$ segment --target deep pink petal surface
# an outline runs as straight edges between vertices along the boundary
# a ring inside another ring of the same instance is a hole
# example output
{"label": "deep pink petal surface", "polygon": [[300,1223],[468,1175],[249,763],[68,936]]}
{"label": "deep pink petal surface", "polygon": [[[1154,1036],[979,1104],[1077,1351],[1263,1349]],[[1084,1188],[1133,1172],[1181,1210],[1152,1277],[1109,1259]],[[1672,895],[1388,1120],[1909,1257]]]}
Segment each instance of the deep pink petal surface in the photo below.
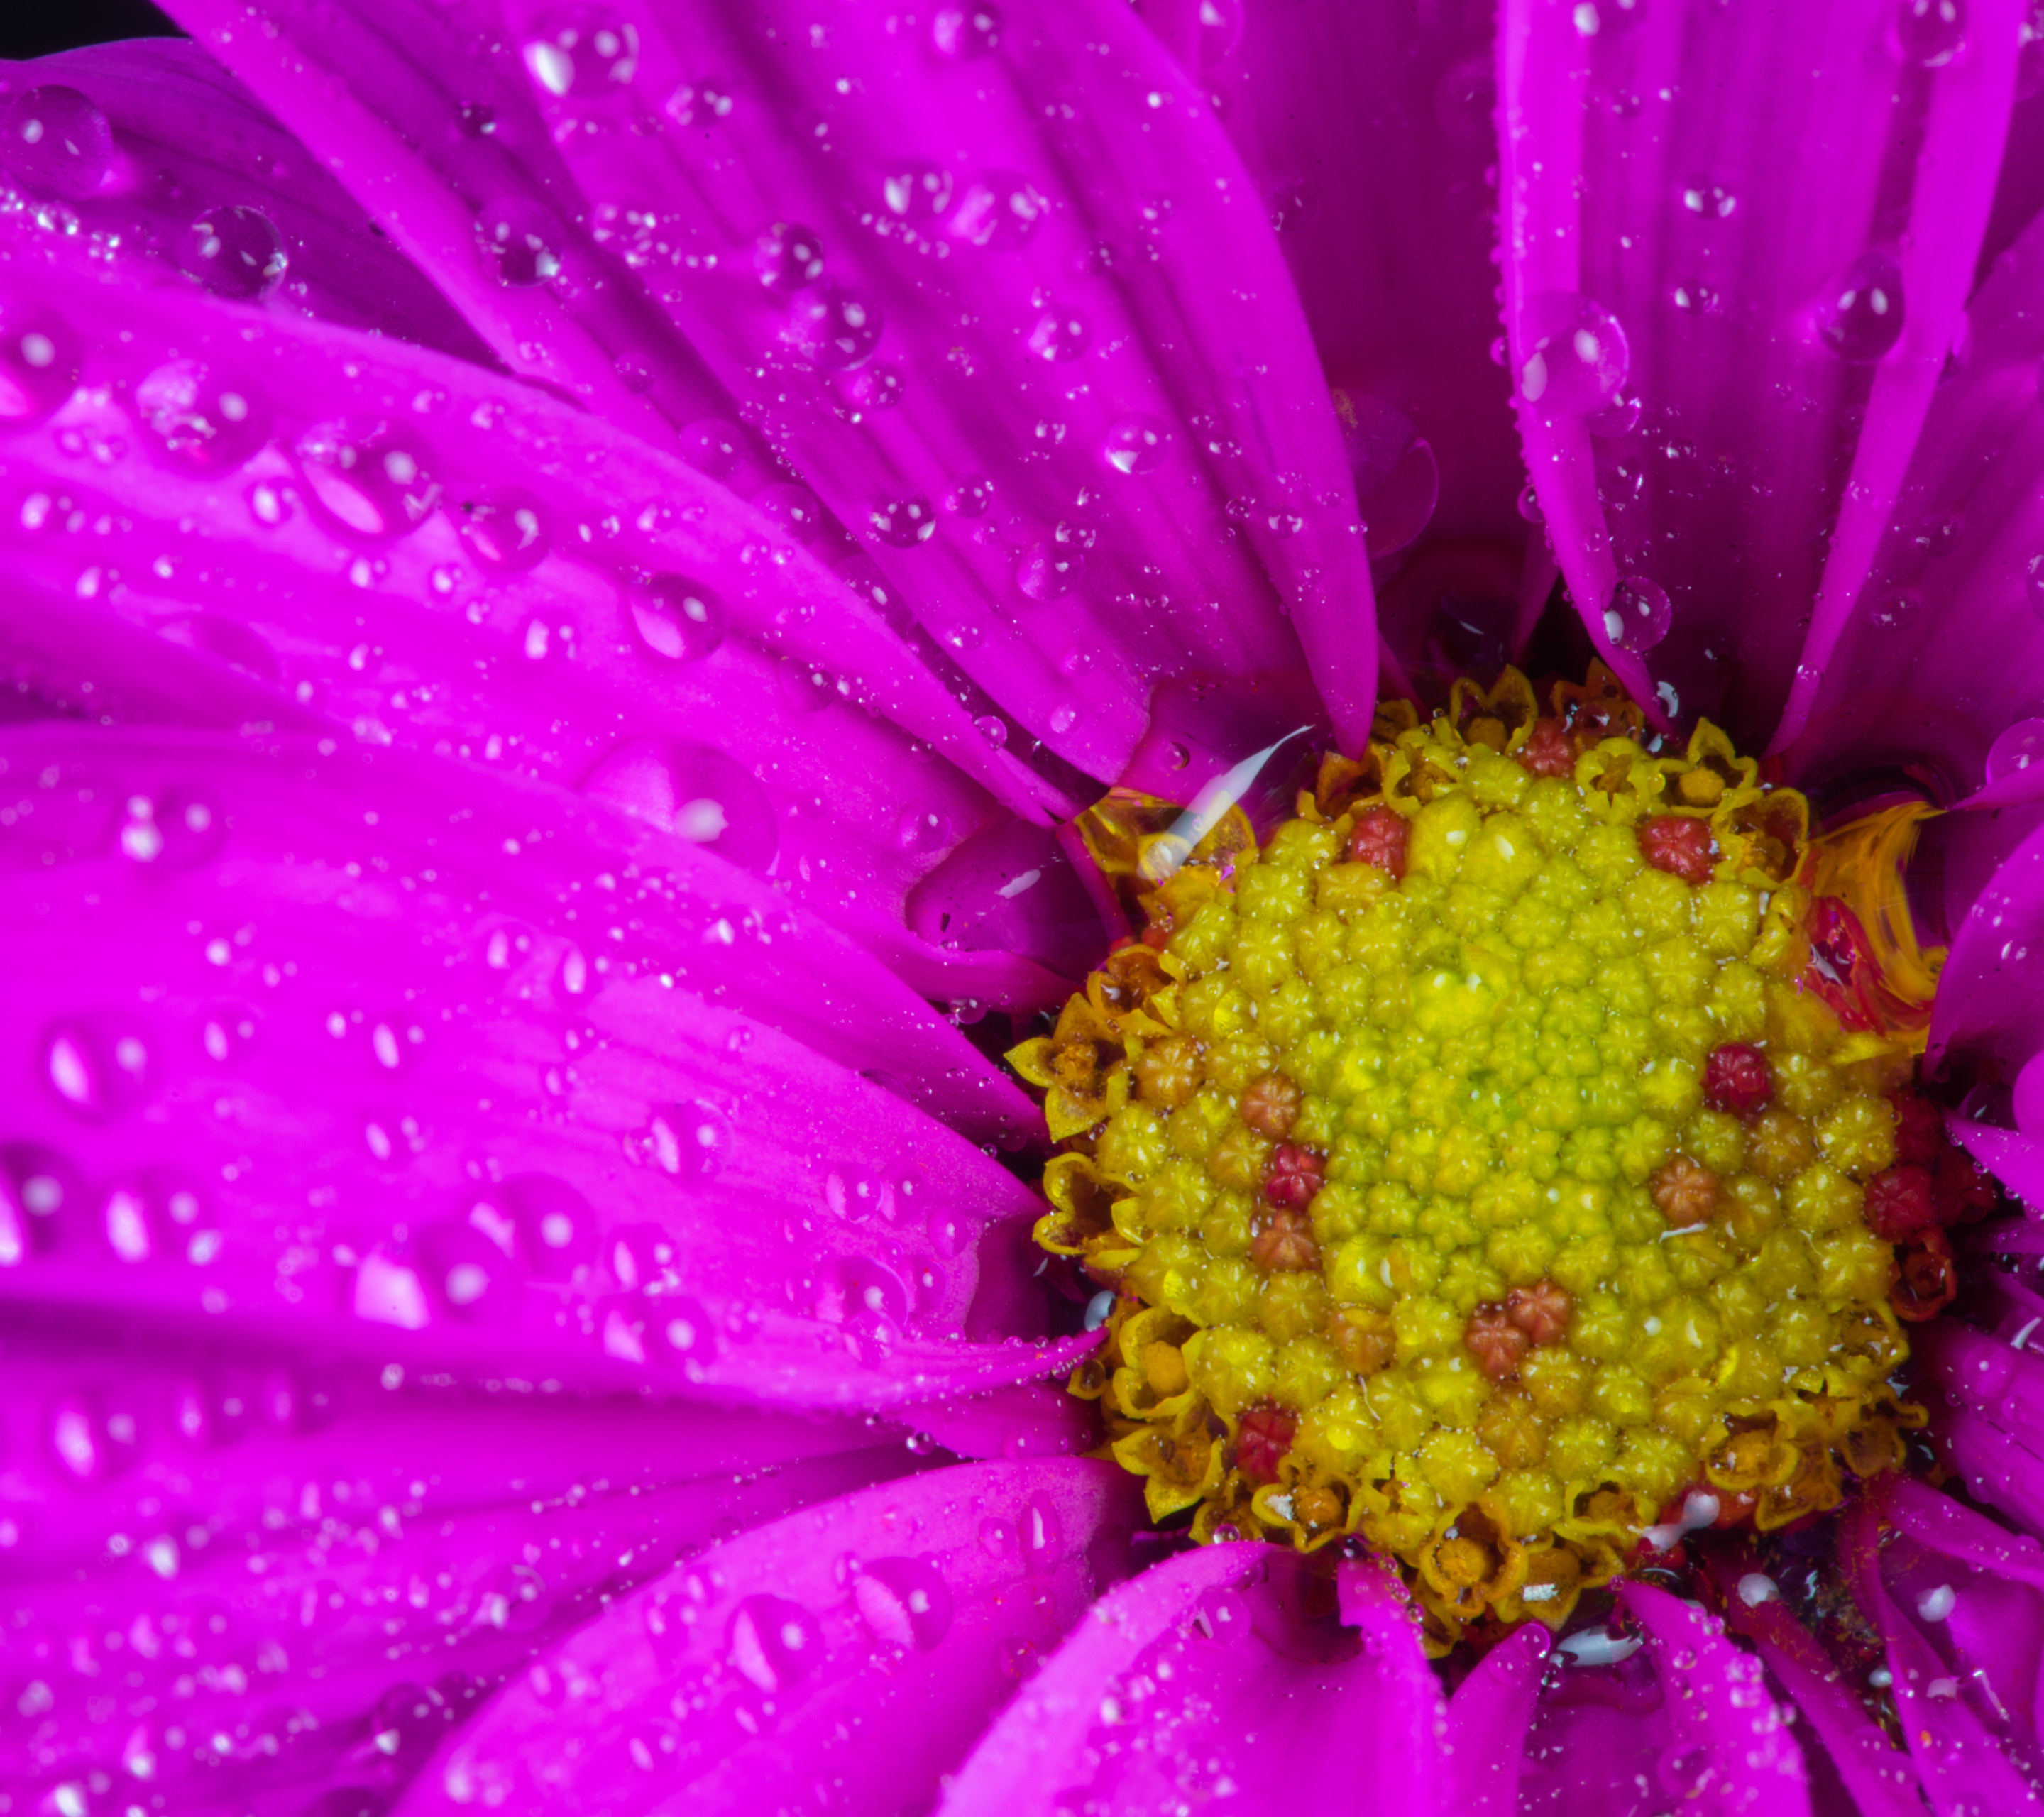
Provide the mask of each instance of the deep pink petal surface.
{"label": "deep pink petal surface", "polygon": [[1452,1787],[1446,1800],[1447,1808],[1473,1817],[1511,1817],[1517,1810],[1524,1750],[1552,1641],[1543,1627],[1529,1622],[1489,1653],[1456,1689],[1448,1704],[1448,1742]]}
{"label": "deep pink petal surface", "polygon": [[1857,601],[1938,376],[1953,345],[1992,191],[2014,88],[2018,8],[2011,0],[1967,8],[1961,47],[1929,64],[1898,36],[1894,6],[1865,0],[1777,11],[1511,0],[1500,29],[1508,321],[1528,463],[1567,582],[1596,644],[1635,691],[1673,718],[1711,712],[1750,742],[1798,730],[1826,658]]}
{"label": "deep pink petal surface", "polygon": [[1939,978],[1927,1052],[1931,1063],[1946,1066],[1961,1060],[1984,1069],[1985,1078],[2011,1084],[2038,1049],[2044,1031],[2044,969],[2031,961],[2033,951],[2044,955],[2044,832],[2027,838],[1996,870],[1954,936]]}
{"label": "deep pink petal surface", "polygon": [[986,1723],[1127,1566],[1127,1538],[1142,1512],[1131,1478],[1110,1464],[1072,1461],[963,1466],[892,1483],[765,1527],[701,1555],[617,1603],[503,1694],[417,1782],[406,1812],[445,1811],[474,1807],[630,1813],[683,1800],[691,1809],[802,1808],[827,1787],[834,1805],[855,1811],[925,1807]]}

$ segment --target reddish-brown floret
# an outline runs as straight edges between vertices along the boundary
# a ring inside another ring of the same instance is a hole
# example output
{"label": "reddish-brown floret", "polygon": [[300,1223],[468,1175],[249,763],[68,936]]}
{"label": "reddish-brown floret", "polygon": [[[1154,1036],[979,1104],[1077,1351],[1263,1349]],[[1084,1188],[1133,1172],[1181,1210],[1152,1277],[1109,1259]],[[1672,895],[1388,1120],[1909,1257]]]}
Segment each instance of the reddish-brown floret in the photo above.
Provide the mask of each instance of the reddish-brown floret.
{"label": "reddish-brown floret", "polygon": [[1933,1166],[1946,1146],[1942,1118],[1934,1106],[1915,1092],[1906,1088],[1893,1093],[1890,1099],[1896,1116],[1896,1154],[1899,1162],[1925,1167]]}
{"label": "reddish-brown floret", "polygon": [[1296,1416],[1283,1409],[1266,1408],[1251,1409],[1241,1417],[1235,1449],[1235,1466],[1247,1481],[1259,1486],[1277,1481],[1280,1465],[1290,1448],[1297,1426]]}
{"label": "reddish-brown floret", "polygon": [[1309,1217],[1302,1211],[1284,1208],[1274,1212],[1269,1224],[1253,1238],[1250,1253],[1257,1264],[1274,1272],[1296,1272],[1318,1269],[1321,1264],[1320,1251]]}
{"label": "reddish-brown floret", "polygon": [[1576,755],[1567,732],[1559,720],[1550,717],[1537,720],[1517,754],[1518,761],[1529,773],[1538,777],[1566,777],[1573,774]]}
{"label": "reddish-brown floret", "polygon": [[1266,1073],[1253,1080],[1243,1093],[1239,1109],[1245,1124],[1263,1135],[1279,1140],[1289,1133],[1301,1108],[1303,1096],[1298,1086],[1282,1073]]}
{"label": "reddish-brown floret", "polygon": [[1356,819],[1350,835],[1348,855],[1350,861],[1373,865],[1388,872],[1393,878],[1402,878],[1405,872],[1409,831],[1408,822],[1392,809],[1377,805],[1367,809]]}
{"label": "reddish-brown floret", "polygon": [[1862,1217],[1869,1231],[1885,1242],[1900,1243],[1937,1221],[1933,1182],[1930,1171],[1919,1165],[1902,1164],[1885,1170],[1868,1181],[1864,1192]]}
{"label": "reddish-brown floret", "polygon": [[1719,1183],[1714,1173],[1692,1158],[1678,1152],[1654,1173],[1650,1185],[1654,1201],[1669,1224],[1679,1229],[1692,1227],[1708,1220],[1716,1208]]}
{"label": "reddish-brown floret", "polygon": [[1933,1226],[1898,1251],[1899,1273],[1890,1289],[1891,1302],[1900,1317],[1911,1322],[1924,1322],[1932,1319],[1957,1297],[1958,1289],[1957,1269],[1949,1238],[1942,1229]]}
{"label": "reddish-brown floret", "polygon": [[1552,1343],[1566,1333],[1573,1304],[1570,1295],[1551,1280],[1543,1279],[1529,1287],[1512,1289],[1504,1301],[1505,1316],[1537,1346]]}
{"label": "reddish-brown floret", "polygon": [[1516,1375],[1520,1362],[1534,1343],[1530,1335],[1511,1318],[1505,1307],[1494,1302],[1480,1304],[1470,1318],[1464,1341],[1486,1377],[1493,1381],[1502,1381]]}
{"label": "reddish-brown floret", "polygon": [[1684,815],[1663,815],[1651,817],[1639,828],[1638,839],[1642,855],[1650,866],[1675,875],[1694,886],[1710,881],[1718,856],[1708,823],[1697,817]]}
{"label": "reddish-brown floret", "polygon": [[1991,1177],[1961,1150],[1947,1145],[1939,1156],[1934,1177],[1934,1196],[1937,1220],[1942,1225],[1975,1222],[1993,1210],[1998,1202],[1998,1191]]}
{"label": "reddish-brown floret", "polygon": [[1747,1120],[1757,1114],[1770,1101],[1773,1089],[1771,1074],[1764,1055],[1758,1048],[1743,1043],[1725,1043],[1713,1050],[1708,1058],[1704,1089],[1705,1101],[1712,1108]]}
{"label": "reddish-brown floret", "polygon": [[1325,1158],[1312,1150],[1288,1143],[1276,1147],[1270,1157],[1264,1182],[1264,1195],[1269,1204],[1279,1208],[1302,1208],[1308,1205],[1324,1182]]}

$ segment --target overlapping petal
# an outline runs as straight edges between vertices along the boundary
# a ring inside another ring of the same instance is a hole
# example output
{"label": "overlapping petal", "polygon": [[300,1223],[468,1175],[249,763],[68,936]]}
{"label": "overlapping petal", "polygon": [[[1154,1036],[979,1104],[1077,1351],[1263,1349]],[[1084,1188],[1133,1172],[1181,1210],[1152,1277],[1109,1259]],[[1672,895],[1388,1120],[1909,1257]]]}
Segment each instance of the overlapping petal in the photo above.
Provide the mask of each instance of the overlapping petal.
{"label": "overlapping petal", "polygon": [[1865,0],[1799,9],[1793,19],[1704,6],[1513,0],[1500,31],[1508,324],[1528,462],[1562,570],[1600,654],[1673,720],[1707,712],[1753,744],[1799,731],[1828,655],[1856,605],[1938,378],[1957,337],[2014,98],[2019,7],[2011,2],[1923,14],[1957,28],[1905,31],[1895,7]]}

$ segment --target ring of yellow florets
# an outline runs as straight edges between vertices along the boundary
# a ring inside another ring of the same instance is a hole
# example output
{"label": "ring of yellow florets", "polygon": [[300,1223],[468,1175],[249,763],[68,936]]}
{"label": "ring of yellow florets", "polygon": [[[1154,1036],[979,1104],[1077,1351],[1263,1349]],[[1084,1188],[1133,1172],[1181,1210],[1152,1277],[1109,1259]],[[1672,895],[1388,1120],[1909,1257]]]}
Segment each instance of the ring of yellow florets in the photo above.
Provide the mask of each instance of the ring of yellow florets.
{"label": "ring of yellow florets", "polygon": [[1400,1560],[1442,1647],[1476,1619],[1565,1620],[1582,1591],[1614,1577],[1673,1506],[1772,1528],[1837,1504],[1844,1477],[1893,1467],[1922,1412],[1899,1401],[1888,1379],[1906,1356],[1893,1230],[1869,1231],[1862,1200],[1898,1180],[1896,1104],[1922,1039],[1864,1025],[1812,958],[1808,808],[1704,724],[1680,755],[1650,749],[1637,709],[1600,670],[1542,714],[1516,672],[1487,693],[1465,682],[1431,722],[1387,708],[1363,760],[1333,759],[1261,849],[1237,812],[1187,853],[1164,804],[1112,795],[1082,826],[1095,856],[1138,900],[1149,930],[1109,957],[1046,1037],[1014,1050],[1016,1070],[1044,1091],[1054,1138],[1038,1241],[1117,1290],[1105,1346],[1072,1385],[1101,1403],[1112,1455],[1143,1477],[1153,1518],[1193,1509],[1194,1535],[1285,1537],[1304,1549],[1357,1535]]}

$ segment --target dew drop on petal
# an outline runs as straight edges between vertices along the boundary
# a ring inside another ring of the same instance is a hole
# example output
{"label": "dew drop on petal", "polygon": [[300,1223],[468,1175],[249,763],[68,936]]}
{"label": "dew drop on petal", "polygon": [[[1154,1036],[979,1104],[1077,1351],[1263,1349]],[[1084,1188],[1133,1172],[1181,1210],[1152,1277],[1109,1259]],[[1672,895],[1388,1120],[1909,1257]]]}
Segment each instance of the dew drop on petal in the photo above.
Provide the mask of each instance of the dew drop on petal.
{"label": "dew drop on petal", "polygon": [[943,214],[951,204],[954,182],[951,174],[935,166],[913,165],[890,172],[882,181],[882,196],[889,213],[909,220],[922,220]]}
{"label": "dew drop on petal", "polygon": [[786,335],[790,344],[809,364],[828,371],[843,371],[856,366],[868,358],[880,342],[884,321],[878,306],[835,284],[819,284],[797,293],[786,317]]}
{"label": "dew drop on petal", "polygon": [[265,212],[252,206],[236,205],[215,207],[196,217],[186,230],[178,250],[180,267],[211,293],[232,301],[254,302],[271,293],[286,275],[290,258],[282,233]]}
{"label": "dew drop on petal", "polygon": [[692,662],[709,655],[724,643],[728,622],[725,607],[715,593],[697,582],[674,574],[659,574],[628,589],[626,598],[633,628],[644,649],[668,662]]}
{"label": "dew drop on petal", "polygon": [[1880,359],[1892,349],[1901,336],[1905,321],[1900,267],[1891,254],[1877,251],[1861,255],[1835,283],[1819,313],[1817,331],[1826,345],[1842,360],[1850,364],[1869,363]]}
{"label": "dew drop on petal", "polygon": [[794,1603],[766,1594],[747,1597],[733,1612],[727,1636],[727,1658],[734,1671],[769,1696],[791,1688],[809,1677],[821,1662],[824,1650],[822,1629],[811,1614]]}
{"label": "dew drop on petal", "polygon": [[928,497],[913,497],[885,501],[869,514],[870,528],[881,540],[895,548],[911,548],[929,540],[936,528],[936,509]]}
{"label": "dew drop on petal", "polygon": [[622,744],[604,758],[582,784],[582,792],[743,867],[762,870],[770,862],[778,848],[778,831],[771,802],[759,781],[735,760],[710,747],[641,739]]}
{"label": "dew drop on petal", "polygon": [[2044,719],[2031,718],[2009,725],[1993,742],[1986,756],[1985,779],[1991,783],[2044,763]]}
{"label": "dew drop on petal", "polygon": [[1028,348],[1033,355],[1048,363],[1065,363],[1082,356],[1089,343],[1089,329],[1084,318],[1070,312],[1053,310],[1038,317],[1028,337]]}
{"label": "dew drop on petal", "polygon": [[920,854],[941,850],[951,836],[951,824],[948,816],[940,810],[925,808],[912,808],[904,812],[897,824],[897,843],[904,851]]}
{"label": "dew drop on petal", "polygon": [[929,1651],[942,1642],[951,1626],[954,1608],[952,1593],[933,1562],[927,1558],[877,1558],[862,1565],[851,1581],[854,1602],[863,1622],[877,1640],[905,1649]]}
{"label": "dew drop on petal", "polygon": [[79,381],[80,350],[77,338],[67,328],[49,316],[0,305],[0,425],[20,426],[50,415],[69,399]]}
{"label": "dew drop on petal", "polygon": [[1869,607],[1869,620],[1875,628],[1886,632],[1899,632],[1912,626],[1921,616],[1923,603],[1921,595],[1912,590],[1904,589],[1877,596]]}
{"label": "dew drop on petal", "polygon": [[1080,548],[1050,539],[1032,544],[1018,560],[1015,574],[1019,590],[1029,600],[1042,602],[1069,594],[1077,584],[1084,559]]}
{"label": "dew drop on petal", "polygon": [[53,84],[26,89],[0,105],[0,165],[36,193],[79,201],[99,190],[113,162],[113,140],[110,125],[104,112],[86,96],[72,87]]}
{"label": "dew drop on petal", "polygon": [[1024,1567],[1032,1575],[1047,1573],[1055,1566],[1062,1552],[1063,1533],[1062,1519],[1054,1504],[1039,1496],[1024,1504],[1017,1523]]}
{"label": "dew drop on petal", "polygon": [[305,486],[330,526],[359,539],[381,540],[404,536],[417,528],[435,508],[440,491],[413,444],[384,424],[336,421],[319,424],[301,436],[294,450]]}
{"label": "dew drop on petal", "polygon": [[1518,387],[1521,398],[1545,414],[1586,416],[1604,408],[1616,398],[1630,372],[1629,344],[1622,325],[1602,305],[1573,293],[1548,292],[1535,295],[1529,303],[1523,326],[1524,347],[1518,364]]}
{"label": "dew drop on petal", "polygon": [[1680,193],[1682,206],[1689,213],[1708,221],[1727,219],[1735,212],[1737,206],[1735,194],[1723,184],[1700,175],[1692,177],[1681,186]]}
{"label": "dew drop on petal", "polygon": [[976,474],[962,480],[945,496],[945,507],[956,515],[974,519],[983,516],[991,506],[993,495],[993,482]]}
{"label": "dew drop on petal", "polygon": [[2028,564],[2025,578],[2026,594],[2032,612],[2041,620],[2044,620],[2044,553],[2031,557]]}
{"label": "dew drop on petal", "polygon": [[984,56],[995,50],[1001,41],[1002,17],[998,9],[989,4],[968,0],[963,4],[946,4],[938,6],[932,17],[932,42],[939,55],[963,61]]}
{"label": "dew drop on petal", "polygon": [[1604,615],[1605,633],[1617,648],[1636,653],[1654,647],[1666,637],[1673,623],[1673,607],[1667,594],[1657,583],[1639,575],[1621,576],[1616,583]]}
{"label": "dew drop on petal", "polygon": [[476,239],[499,282],[509,288],[529,288],[548,282],[560,272],[567,235],[558,220],[545,208],[526,198],[515,197],[486,205],[474,217]]}
{"label": "dew drop on petal", "polygon": [[544,510],[535,497],[517,489],[497,489],[463,498],[453,514],[458,528],[471,553],[486,570],[502,574],[521,573],[535,566],[548,554],[550,543]]}
{"label": "dew drop on petal", "polygon": [[1170,433],[1164,424],[1152,417],[1138,415],[1121,418],[1112,424],[1103,439],[1101,450],[1102,459],[1116,472],[1126,475],[1139,475],[1155,471],[1165,459]]}
{"label": "dew drop on petal", "polygon": [[137,385],[135,394],[136,412],[156,449],[175,464],[198,472],[226,473],[243,465],[267,441],[270,414],[244,382],[219,375],[194,362],[179,360],[157,367]]}
{"label": "dew drop on petal", "polygon": [[740,463],[744,448],[744,435],[739,425],[721,419],[704,418],[690,422],[683,427],[679,437],[682,457],[691,467],[712,478],[722,479],[729,476]]}
{"label": "dew drop on petal", "polygon": [[657,1108],[648,1119],[645,1143],[648,1158],[663,1172],[684,1180],[704,1181],[720,1174],[729,1160],[735,1141],[730,1120],[720,1109],[701,1100]]}
{"label": "dew drop on petal", "polygon": [[1020,248],[1032,239],[1049,213],[1049,202],[1027,179],[1012,171],[996,171],[980,175],[966,186],[949,225],[952,234],[975,247],[1006,250]]}
{"label": "dew drop on petal", "polygon": [[974,722],[975,727],[989,745],[997,749],[1005,747],[1009,737],[1009,730],[1006,722],[997,714],[988,714],[976,718]]}
{"label": "dew drop on petal", "polygon": [[820,277],[824,267],[820,237],[808,226],[777,222],[763,232],[755,241],[753,255],[754,269],[762,285],[771,291],[791,292],[800,290]]}
{"label": "dew drop on petal", "polygon": [[791,482],[778,482],[766,486],[750,500],[753,508],[788,535],[796,543],[805,546],[813,542],[823,528],[824,510],[815,494],[805,486]]}
{"label": "dew drop on petal", "polygon": [[629,22],[601,10],[577,8],[551,17],[546,26],[522,45],[523,60],[532,80],[550,96],[590,100],[619,90],[630,83],[636,74],[640,47],[636,28]]}
{"label": "dew drop on petal", "polygon": [[1964,44],[1968,23],[1965,0],[1899,0],[1896,20],[1897,40],[1904,57],[1921,67],[1938,67],[1950,62]]}

